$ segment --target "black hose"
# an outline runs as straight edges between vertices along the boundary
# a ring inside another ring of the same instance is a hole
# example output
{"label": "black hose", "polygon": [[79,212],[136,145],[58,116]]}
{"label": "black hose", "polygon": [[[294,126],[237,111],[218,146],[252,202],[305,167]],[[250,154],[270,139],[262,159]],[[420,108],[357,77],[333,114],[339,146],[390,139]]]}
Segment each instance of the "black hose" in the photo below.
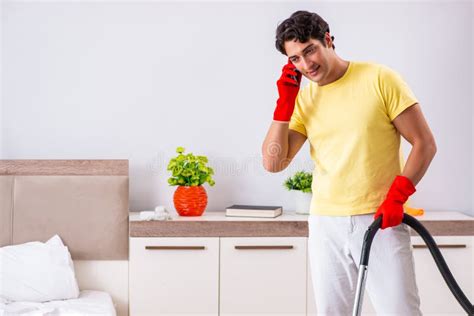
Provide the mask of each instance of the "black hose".
{"label": "black hose", "polygon": [[363,244],[362,249],[360,265],[368,266],[368,262],[370,253],[371,245],[374,237],[378,230],[379,228],[380,230],[382,220],[382,216],[379,216],[369,227],[364,236]]}
{"label": "black hose", "polygon": [[[433,238],[424,226],[417,220],[413,217],[407,214],[404,214],[403,222],[415,230],[419,234],[426,244],[431,253],[440,272],[449,288],[464,310],[470,315],[474,315],[474,307],[467,298],[455,280],[441,253]],[[380,216],[370,225],[364,236],[364,241],[361,256],[360,264],[363,265],[368,266],[368,262],[369,258],[371,245],[374,237],[381,225],[382,216]]]}

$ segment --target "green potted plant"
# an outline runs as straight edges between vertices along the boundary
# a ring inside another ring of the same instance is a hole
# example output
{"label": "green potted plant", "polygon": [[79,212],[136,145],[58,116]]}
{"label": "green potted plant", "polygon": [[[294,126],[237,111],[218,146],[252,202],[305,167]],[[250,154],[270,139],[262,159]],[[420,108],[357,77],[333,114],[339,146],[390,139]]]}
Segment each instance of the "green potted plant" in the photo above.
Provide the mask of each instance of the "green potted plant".
{"label": "green potted plant", "polygon": [[174,186],[178,186],[174,193],[173,200],[175,208],[180,216],[201,216],[207,205],[207,195],[206,191],[202,185],[207,182],[212,187],[215,183],[211,176],[215,173],[212,168],[207,166],[208,160],[207,156],[194,156],[192,153],[184,154],[185,149],[182,147],[177,147],[176,151],[179,155],[169,161],[167,170],[171,171],[172,175],[168,180],[169,185]]}
{"label": "green potted plant", "polygon": [[285,188],[291,191],[294,191],[295,195],[296,208],[295,209],[296,213],[301,214],[309,214],[310,207],[312,195],[312,173],[303,171],[297,171],[293,176],[288,178],[284,183]]}

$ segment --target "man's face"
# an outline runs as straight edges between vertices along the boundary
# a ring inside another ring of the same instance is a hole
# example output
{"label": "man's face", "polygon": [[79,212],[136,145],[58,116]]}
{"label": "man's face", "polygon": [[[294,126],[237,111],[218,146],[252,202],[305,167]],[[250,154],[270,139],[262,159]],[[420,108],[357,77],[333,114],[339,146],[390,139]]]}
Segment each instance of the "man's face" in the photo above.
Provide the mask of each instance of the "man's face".
{"label": "man's face", "polygon": [[292,41],[287,41],[284,45],[286,53],[290,60],[301,73],[307,78],[312,81],[319,83],[323,82],[331,69],[329,54],[332,49],[325,46],[318,40],[310,38],[307,42],[303,43],[296,40]]}

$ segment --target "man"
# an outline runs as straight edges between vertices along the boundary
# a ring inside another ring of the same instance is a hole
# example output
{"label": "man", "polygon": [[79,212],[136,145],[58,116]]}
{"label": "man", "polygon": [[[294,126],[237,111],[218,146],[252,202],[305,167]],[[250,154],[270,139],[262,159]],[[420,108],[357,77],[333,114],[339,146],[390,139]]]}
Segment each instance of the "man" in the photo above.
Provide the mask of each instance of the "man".
{"label": "man", "polygon": [[[310,153],[315,165],[313,176],[313,197],[308,221],[309,233],[308,248],[318,313],[324,315],[350,315],[353,307],[363,235],[374,219],[382,215],[382,231],[377,234],[371,249],[370,270],[366,288],[377,313],[395,315],[420,315],[418,291],[416,285],[409,232],[405,224],[400,225],[403,217],[403,206],[425,173],[436,152],[435,140],[424,118],[417,100],[407,85],[396,72],[382,65],[344,60],[336,54],[329,26],[318,14],[298,10],[279,25],[276,34],[276,48],[289,58],[277,83],[279,96],[271,125],[262,146],[264,168],[271,172],[278,172],[286,168],[307,139],[310,143]],[[404,168],[400,155],[400,134],[413,146]],[[299,86],[303,75],[311,82],[300,90]]]}

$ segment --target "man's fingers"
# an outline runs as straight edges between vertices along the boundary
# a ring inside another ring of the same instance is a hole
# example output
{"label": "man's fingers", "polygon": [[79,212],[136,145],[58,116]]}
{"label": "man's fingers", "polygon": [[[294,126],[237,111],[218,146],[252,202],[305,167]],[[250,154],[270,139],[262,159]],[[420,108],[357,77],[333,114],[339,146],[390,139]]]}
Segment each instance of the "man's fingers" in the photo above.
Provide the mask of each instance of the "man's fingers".
{"label": "man's fingers", "polygon": [[280,82],[291,83],[298,85],[299,85],[299,82],[295,76],[284,76],[279,79]]}
{"label": "man's fingers", "polygon": [[285,72],[286,70],[290,70],[295,71],[296,69],[296,67],[292,64],[287,64],[283,66],[282,71]]}
{"label": "man's fingers", "polygon": [[294,70],[288,69],[290,70],[285,71],[284,73],[287,75],[291,75],[296,77],[298,74],[298,72]]}
{"label": "man's fingers", "polygon": [[287,80],[281,81],[280,82],[280,83],[286,86],[290,86],[299,87],[299,84],[296,82],[290,79]]}

